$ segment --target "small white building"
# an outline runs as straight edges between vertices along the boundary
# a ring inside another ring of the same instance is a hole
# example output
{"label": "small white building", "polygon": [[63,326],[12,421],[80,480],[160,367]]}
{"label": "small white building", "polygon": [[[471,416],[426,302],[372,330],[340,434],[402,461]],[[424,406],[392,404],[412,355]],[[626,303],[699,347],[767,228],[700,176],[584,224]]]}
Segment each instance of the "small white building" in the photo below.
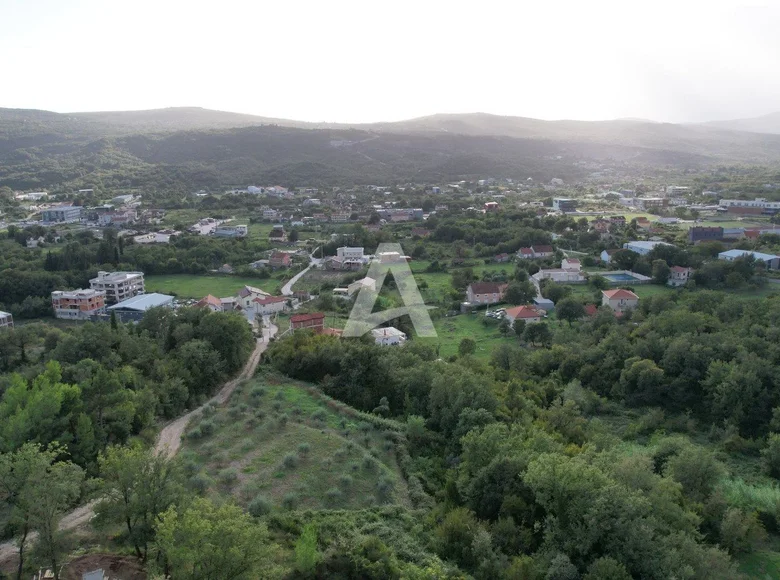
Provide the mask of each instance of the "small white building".
{"label": "small white building", "polygon": [[407,339],[406,334],[399,330],[393,327],[387,327],[374,329],[371,332],[376,344],[386,346],[403,344]]}
{"label": "small white building", "polygon": [[669,278],[667,284],[674,287],[686,285],[693,273],[693,269],[688,267],[672,266],[670,270]]}
{"label": "small white building", "polygon": [[624,244],[623,248],[634,252],[641,255],[648,255],[656,246],[669,246],[673,245],[665,242],[657,241],[632,241]]}
{"label": "small white building", "polygon": [[0,328],[13,328],[14,324],[13,323],[13,317],[11,313],[0,311]]}
{"label": "small white building", "polygon": [[365,288],[371,290],[372,292],[376,292],[376,280],[369,277],[364,278],[356,281],[348,285],[347,289],[350,296],[355,293]]}
{"label": "small white building", "polygon": [[579,272],[581,269],[581,263],[579,259],[573,258],[564,258],[561,265],[561,269],[568,271],[574,271]]}
{"label": "small white building", "polygon": [[337,257],[343,260],[352,260],[365,261],[364,251],[364,247],[345,247],[347,246],[337,248]]}
{"label": "small white building", "polygon": [[283,296],[270,296],[262,298],[256,298],[252,301],[252,305],[254,308],[256,313],[259,314],[266,315],[279,312],[283,312],[289,309],[288,304],[288,298]]}
{"label": "small white building", "polygon": [[378,254],[378,256],[381,263],[391,263],[400,261],[402,257],[400,253],[396,252],[382,252]]}

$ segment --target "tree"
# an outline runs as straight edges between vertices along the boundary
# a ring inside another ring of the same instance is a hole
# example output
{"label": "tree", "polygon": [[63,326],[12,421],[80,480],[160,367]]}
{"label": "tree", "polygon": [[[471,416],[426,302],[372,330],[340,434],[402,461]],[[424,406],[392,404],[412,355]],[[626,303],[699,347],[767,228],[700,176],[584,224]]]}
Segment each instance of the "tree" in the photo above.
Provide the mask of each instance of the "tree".
{"label": "tree", "polygon": [[296,569],[304,576],[311,576],[321,558],[321,556],[317,549],[317,530],[313,524],[307,524],[304,528],[302,533],[295,545],[295,561]]}
{"label": "tree", "polygon": [[583,304],[576,299],[572,298],[566,298],[556,304],[556,312],[559,319],[568,321],[568,322],[571,327],[572,322],[581,319],[585,316],[585,308]]}
{"label": "tree", "polygon": [[266,528],[261,524],[257,523],[237,506],[227,503],[219,506],[206,499],[196,498],[188,508],[171,507],[159,517],[157,528],[156,544],[165,563],[165,571],[172,580],[209,580],[218,578],[225,580],[247,580],[271,577],[267,547],[268,537]]}
{"label": "tree", "polygon": [[518,318],[519,319],[515,319],[512,325],[514,330],[517,337],[522,339],[527,325],[526,321]]}
{"label": "tree", "polygon": [[523,334],[523,339],[527,342],[529,342],[534,345],[539,342],[542,346],[549,344],[552,339],[551,333],[547,324],[543,322],[537,323],[527,324]]}
{"label": "tree", "polygon": [[541,290],[542,296],[550,300],[557,304],[557,302],[565,298],[571,294],[571,288],[548,280],[542,285]]}
{"label": "tree", "polygon": [[61,554],[65,551],[63,534],[58,528],[64,511],[79,497],[84,476],[84,472],[81,468],[70,462],[57,462],[51,464],[41,472],[36,474],[36,482],[24,493],[32,495],[28,500],[30,507],[30,525],[38,534],[36,549],[44,560],[50,564],[55,580],[59,580],[59,564]]}
{"label": "tree", "polygon": [[105,493],[104,499],[97,505],[96,512],[101,520],[120,523],[126,527],[129,539],[139,559],[146,560],[149,544],[154,540],[154,525],[157,517],[171,506],[177,504],[182,497],[183,489],[180,482],[180,474],[174,462],[163,455],[158,455],[152,450],[144,450],[138,447],[109,447],[100,458],[99,462]]}
{"label": "tree", "polygon": [[609,281],[605,277],[598,275],[591,275],[588,279],[588,283],[594,290],[601,291],[606,290],[610,285]]}
{"label": "tree", "polygon": [[756,544],[766,539],[766,532],[755,512],[746,513],[737,508],[729,508],[723,517],[720,528],[720,544],[733,555],[751,552]]}
{"label": "tree", "polygon": [[665,473],[681,484],[685,494],[695,501],[703,502],[709,497],[715,486],[724,474],[724,469],[721,463],[717,461],[709,451],[698,447],[688,446],[667,461]]}
{"label": "tree", "polygon": [[[768,438],[767,445],[761,452],[761,456],[765,471],[772,477],[776,479],[780,479],[780,434],[776,433],[771,433]],[[775,418],[773,415],[773,422]]]}
{"label": "tree", "polygon": [[666,261],[660,259],[652,261],[652,273],[653,283],[661,285],[665,285],[669,278],[671,271]]}
{"label": "tree", "polygon": [[294,229],[291,229],[288,235],[288,240],[293,243],[298,241],[299,239],[299,233],[297,229],[293,228]]}
{"label": "tree", "polygon": [[469,355],[476,353],[476,343],[473,339],[469,338],[464,338],[459,342],[458,350],[459,356],[463,357]]}
{"label": "tree", "polygon": [[636,252],[626,249],[620,249],[610,257],[610,264],[614,264],[618,269],[625,270],[633,270],[636,263],[641,256]]}
{"label": "tree", "polygon": [[225,371],[229,374],[236,372],[242,367],[248,358],[254,346],[251,330],[244,317],[235,313],[222,313],[212,312],[203,317],[197,327],[197,335],[211,344],[225,363]]}
{"label": "tree", "polygon": [[624,565],[611,557],[605,556],[596,560],[589,566],[586,574],[584,575],[583,580],[631,580],[631,576]]}
{"label": "tree", "polygon": [[527,280],[522,282],[514,281],[508,285],[504,295],[504,299],[507,303],[514,304],[526,304],[532,301],[536,296],[536,289],[532,282]]}

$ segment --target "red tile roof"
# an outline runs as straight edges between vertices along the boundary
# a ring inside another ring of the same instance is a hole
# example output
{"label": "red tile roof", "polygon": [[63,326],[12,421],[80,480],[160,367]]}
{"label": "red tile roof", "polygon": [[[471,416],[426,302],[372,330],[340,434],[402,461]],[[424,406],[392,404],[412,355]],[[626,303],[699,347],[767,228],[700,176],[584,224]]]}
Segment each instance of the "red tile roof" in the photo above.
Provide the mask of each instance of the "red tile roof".
{"label": "red tile roof", "polygon": [[613,290],[602,291],[604,292],[602,293],[610,299],[638,299],[639,297],[634,293],[628,290],[622,289],[615,289]]}
{"label": "red tile roof", "polygon": [[530,248],[520,248],[519,251],[521,254],[526,255],[533,255],[533,250]]}
{"label": "red tile roof", "polygon": [[539,246],[533,246],[532,249],[535,253],[552,253],[554,250],[552,246],[546,245],[543,245]]}
{"label": "red tile roof", "polygon": [[304,322],[312,320],[317,320],[324,319],[325,316],[324,313],[309,313],[307,314],[299,314],[291,316],[290,319],[291,324]]}
{"label": "red tile roof", "polygon": [[221,308],[222,307],[222,303],[220,299],[213,296],[209,294],[197,302],[194,306],[197,307],[213,306]]}
{"label": "red tile roof", "polygon": [[671,266],[671,271],[679,273],[683,273],[689,271],[690,269],[691,268],[677,266],[673,266],[672,268]]}
{"label": "red tile roof", "polygon": [[533,307],[525,305],[514,307],[506,310],[506,316],[514,319],[541,318],[543,314]]}
{"label": "red tile roof", "polygon": [[255,298],[252,302],[262,305],[267,305],[281,302],[285,302],[288,298],[284,296],[269,296],[264,298]]}
{"label": "red tile roof", "polygon": [[469,287],[474,294],[499,294],[505,289],[506,285],[505,283],[489,282],[474,282]]}

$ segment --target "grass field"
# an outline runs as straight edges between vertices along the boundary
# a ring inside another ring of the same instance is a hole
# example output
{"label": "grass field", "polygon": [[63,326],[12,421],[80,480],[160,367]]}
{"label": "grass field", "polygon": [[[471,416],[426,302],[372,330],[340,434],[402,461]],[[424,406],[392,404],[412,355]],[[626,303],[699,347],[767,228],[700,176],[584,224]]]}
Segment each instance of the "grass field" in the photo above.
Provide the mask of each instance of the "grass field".
{"label": "grass field", "polygon": [[319,396],[318,388],[273,375],[265,375],[244,383],[232,395],[229,406],[213,408],[189,427],[182,450],[182,458],[186,469],[211,496],[231,496],[244,507],[261,495],[276,509],[313,509],[330,508],[355,509],[384,504],[409,505],[405,483],[396,462],[394,432],[377,425],[343,404]]}
{"label": "grass field", "polygon": [[157,292],[176,295],[181,298],[201,298],[209,294],[219,297],[234,296],[243,286],[248,285],[258,287],[272,294],[276,294],[281,285],[281,281],[273,278],[261,279],[249,277],[230,276],[178,274],[174,275],[151,275],[145,277],[146,287],[146,292]]}
{"label": "grass field", "polygon": [[508,344],[517,343],[518,339],[511,334],[506,337],[500,334],[497,324],[492,324],[487,326],[482,323],[484,312],[472,314],[466,314],[434,320],[434,327],[438,336],[434,338],[415,337],[414,341],[439,347],[439,354],[443,359],[458,354],[458,346],[463,338],[470,338],[476,341],[477,348],[474,356],[479,359],[489,359],[495,347],[503,343]]}

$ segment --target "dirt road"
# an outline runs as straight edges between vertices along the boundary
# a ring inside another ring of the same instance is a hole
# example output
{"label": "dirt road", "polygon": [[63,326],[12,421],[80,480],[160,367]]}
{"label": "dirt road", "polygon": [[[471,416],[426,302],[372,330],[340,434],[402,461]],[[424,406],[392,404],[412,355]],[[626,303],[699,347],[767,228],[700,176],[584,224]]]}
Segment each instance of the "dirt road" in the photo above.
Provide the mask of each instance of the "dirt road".
{"label": "dirt road", "polygon": [[[167,425],[159,432],[154,448],[156,454],[164,453],[168,457],[172,457],[179,451],[183,434],[191,418],[201,412],[205,405],[212,403],[220,405],[225,403],[241,381],[252,377],[263,353],[267,347],[269,339],[275,335],[278,329],[275,325],[265,330],[263,340],[257,340],[255,348],[240,375],[223,386],[218,393],[203,405],[178,418]],[[94,515],[94,508],[99,500],[94,500],[75,509],[64,516],[60,522],[59,529],[65,531],[74,529],[88,523]],[[6,568],[10,560],[15,560],[18,553],[18,547],[15,541],[0,543],[0,568]],[[28,548],[34,543],[36,534],[32,533],[28,536],[27,543]]]}

